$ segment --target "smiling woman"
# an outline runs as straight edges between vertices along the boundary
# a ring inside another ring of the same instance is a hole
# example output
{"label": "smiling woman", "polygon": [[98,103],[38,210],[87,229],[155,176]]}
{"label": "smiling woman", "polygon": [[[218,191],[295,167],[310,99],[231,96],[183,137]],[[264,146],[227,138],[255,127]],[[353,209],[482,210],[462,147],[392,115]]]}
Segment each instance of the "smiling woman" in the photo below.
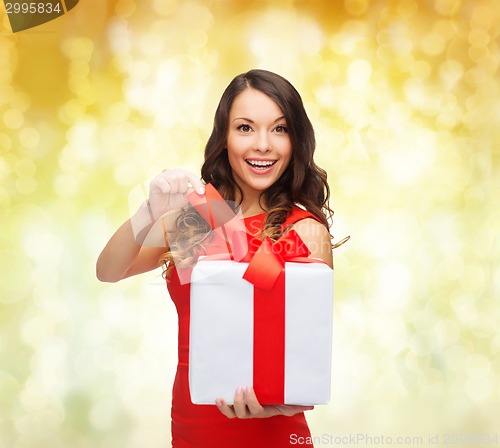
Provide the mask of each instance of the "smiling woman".
{"label": "smiling woman", "polygon": [[[316,144],[313,127],[304,108],[300,95],[290,82],[278,75],[264,70],[252,70],[233,79],[223,94],[215,115],[213,130],[205,149],[205,162],[201,169],[202,178],[216,187],[226,199],[241,203],[243,210],[247,207],[245,194],[253,195],[248,202],[253,208],[248,210],[248,216],[266,210],[264,234],[275,240],[281,235],[281,227],[294,205],[299,204],[311,213],[325,228],[329,228],[329,220],[333,214],[328,205],[329,189],[325,171],[316,165],[314,158]],[[249,168],[247,160],[256,164],[267,159],[277,163],[268,173],[273,178],[273,184],[266,183],[268,172]],[[235,176],[236,169],[245,182],[240,185]],[[242,153],[239,160],[235,156],[237,147]],[[249,185],[253,187],[242,190]]]}
{"label": "smiling woman", "polygon": [[[270,405],[260,404],[252,385],[241,385],[235,392],[233,404],[229,405],[220,397],[210,407],[191,403],[188,378],[189,360],[190,286],[180,275],[181,267],[192,267],[199,256],[223,253],[226,245],[187,204],[186,197],[194,191],[204,196],[204,183],[210,182],[226,200],[236,202],[242,212],[247,233],[263,240],[267,236],[274,242],[293,228],[314,256],[332,267],[332,247],[328,224],[331,211],[328,206],[329,191],[325,172],[315,165],[313,158],[315,148],[314,131],[305,111],[300,95],[290,83],[279,75],[263,70],[253,70],[236,77],[225,90],[216,111],[213,130],[206,146],[201,181],[195,174],[178,169],[163,170],[150,184],[149,200],[143,203],[134,216],[120,227],[101,253],[97,265],[97,276],[104,281],[115,281],[165,265],[168,289],[177,309],[179,318],[179,361],[173,392],[172,415],[173,447],[281,447],[290,446],[290,433],[298,434],[304,440],[311,439],[304,413],[313,406],[287,405],[280,402]],[[145,247],[143,235],[150,236],[158,226],[155,221],[165,222],[162,217],[169,212],[175,216],[172,228],[157,247]],[[179,213],[179,209],[187,207],[188,212]]]}

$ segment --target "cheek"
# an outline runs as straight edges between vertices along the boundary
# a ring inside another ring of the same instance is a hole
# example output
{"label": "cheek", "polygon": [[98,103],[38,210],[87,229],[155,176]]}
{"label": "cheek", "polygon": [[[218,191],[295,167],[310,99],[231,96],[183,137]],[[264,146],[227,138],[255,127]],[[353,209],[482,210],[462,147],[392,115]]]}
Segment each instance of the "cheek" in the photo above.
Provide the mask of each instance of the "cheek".
{"label": "cheek", "polygon": [[227,142],[227,155],[229,163],[230,166],[232,170],[238,170],[238,167],[241,163],[242,158],[240,152],[242,151],[238,151],[237,146],[235,148],[234,141],[232,143],[229,139]]}
{"label": "cheek", "polygon": [[234,137],[228,136],[227,140],[226,141],[228,156],[229,158],[233,157],[237,157],[241,155],[242,151],[241,148],[241,144],[239,144],[238,139]]}
{"label": "cheek", "polygon": [[284,158],[291,158],[292,152],[292,144],[290,139],[289,138],[284,142],[282,144],[281,149],[281,153]]}
{"label": "cheek", "polygon": [[283,166],[283,172],[287,170],[291,163],[291,154],[290,157],[288,157],[284,165]]}
{"label": "cheek", "polygon": [[283,152],[283,157],[286,161],[286,165],[287,167],[290,163],[292,158],[292,150],[291,143],[287,149]]}

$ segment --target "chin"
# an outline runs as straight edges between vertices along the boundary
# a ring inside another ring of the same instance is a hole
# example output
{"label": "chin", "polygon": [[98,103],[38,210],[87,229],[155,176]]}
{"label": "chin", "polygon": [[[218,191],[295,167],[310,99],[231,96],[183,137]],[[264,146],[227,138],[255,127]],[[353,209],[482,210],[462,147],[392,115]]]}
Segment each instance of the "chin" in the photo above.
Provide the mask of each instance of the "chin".
{"label": "chin", "polygon": [[267,190],[273,186],[276,182],[276,180],[275,180],[271,182],[264,182],[266,183],[261,182],[257,183],[251,183],[247,184],[250,189],[260,192],[263,192]]}

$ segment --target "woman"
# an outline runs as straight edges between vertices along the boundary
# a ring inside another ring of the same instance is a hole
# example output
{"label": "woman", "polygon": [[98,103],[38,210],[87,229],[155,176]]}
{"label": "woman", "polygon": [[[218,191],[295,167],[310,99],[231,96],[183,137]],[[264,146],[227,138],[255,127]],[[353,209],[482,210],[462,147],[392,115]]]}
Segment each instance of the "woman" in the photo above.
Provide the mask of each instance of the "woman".
{"label": "woman", "polygon": [[252,70],[235,78],[226,89],[216,111],[213,130],[205,148],[205,159],[201,172],[201,180],[194,174],[178,169],[164,170],[151,181],[148,201],[144,202],[134,216],[120,227],[105,247],[97,262],[97,277],[102,281],[113,282],[166,265],[167,286],[179,314],[179,363],[173,390],[172,419],[173,447],[285,447],[303,440],[305,446],[311,446],[309,430],[303,412],[313,408],[305,406],[261,406],[250,386],[237,388],[232,407],[219,398],[213,406],[193,405],[190,400],[188,382],[189,326],[189,284],[180,283],[173,260],[195,259],[197,253],[212,253],[217,251],[214,241],[198,238],[191,248],[184,249],[183,257],[161,248],[148,247],[140,244],[148,230],[159,217],[186,204],[186,196],[193,191],[204,195],[204,183],[211,182],[225,199],[238,204],[248,231],[262,238],[269,236],[273,242],[292,227],[309,248],[312,257],[320,258],[332,268],[332,247],[328,221],[332,213],[328,206],[329,191],[325,172],[314,164],[313,157],[315,146],[314,131],[305,111],[299,94],[289,82],[280,76],[264,70]]}

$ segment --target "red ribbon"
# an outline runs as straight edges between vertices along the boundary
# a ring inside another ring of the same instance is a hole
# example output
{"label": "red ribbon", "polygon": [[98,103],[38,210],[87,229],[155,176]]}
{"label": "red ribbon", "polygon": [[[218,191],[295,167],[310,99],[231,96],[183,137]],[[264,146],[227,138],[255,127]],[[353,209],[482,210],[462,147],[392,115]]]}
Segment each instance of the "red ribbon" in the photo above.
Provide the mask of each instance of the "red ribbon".
{"label": "red ribbon", "polygon": [[274,245],[268,237],[262,242],[250,260],[249,265],[243,276],[247,280],[257,287],[266,290],[271,290],[274,286],[279,276],[284,271],[285,261],[296,261],[300,257],[304,258],[310,255],[310,251],[296,232],[293,229],[283,235]]}
{"label": "red ribbon", "polygon": [[284,268],[286,261],[309,262],[313,260],[306,259],[311,253],[298,234],[292,229],[284,235],[273,244],[270,239],[266,238],[262,241],[248,234],[243,223],[211,184],[206,184],[205,189],[205,195],[201,196],[192,192],[187,198],[190,203],[212,228],[218,234],[226,241],[231,259],[238,261],[249,262],[249,266],[242,277],[261,289],[271,290]]}
{"label": "red ribbon", "polygon": [[285,261],[313,261],[306,258],[311,252],[293,229],[273,244],[268,237],[262,243],[252,257],[243,277],[255,285],[254,290],[254,357],[253,361],[254,389],[261,404],[284,404],[285,364]]}
{"label": "red ribbon", "polygon": [[205,186],[205,195],[201,196],[193,192],[186,197],[188,201],[211,227],[217,235],[226,242],[228,253],[233,260],[240,261],[247,255],[247,232],[244,223],[235,213],[219,193],[210,183]]}
{"label": "red ribbon", "polygon": [[[232,260],[250,263],[242,277],[254,285],[254,333],[253,386],[260,404],[284,404],[285,346],[285,261],[304,262],[318,262],[318,260],[309,259],[310,251],[297,233],[292,229],[280,238],[273,244],[268,237],[262,241],[248,234],[243,223],[235,214],[212,185],[206,184],[204,197],[192,193],[186,198],[217,233],[225,239]],[[227,259],[228,255],[218,255],[208,256],[207,259]]]}

